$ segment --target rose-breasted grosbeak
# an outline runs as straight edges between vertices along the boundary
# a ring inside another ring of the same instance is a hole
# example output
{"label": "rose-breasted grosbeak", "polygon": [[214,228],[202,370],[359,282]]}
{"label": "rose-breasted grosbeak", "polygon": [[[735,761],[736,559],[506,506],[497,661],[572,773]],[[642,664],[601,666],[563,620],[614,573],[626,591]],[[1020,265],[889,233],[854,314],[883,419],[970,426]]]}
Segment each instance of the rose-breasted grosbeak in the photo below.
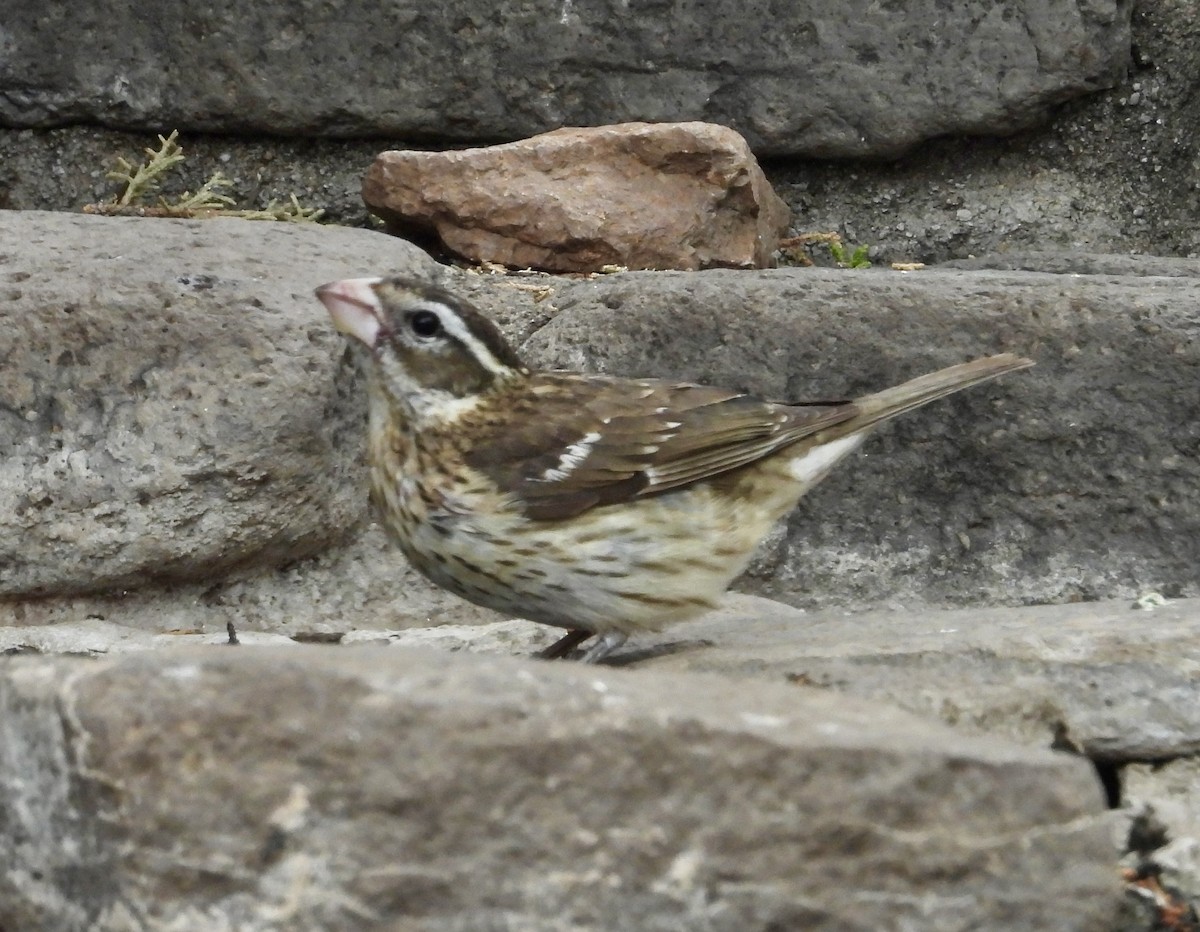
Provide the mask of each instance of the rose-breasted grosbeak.
{"label": "rose-breasted grosbeak", "polygon": [[852,401],[796,405],[771,403],[734,391],[655,379],[634,379],[528,369],[490,321],[461,298],[409,279],[374,278],[332,282],[316,290],[338,329],[365,346],[369,389],[369,455],[371,495],[384,524],[410,562],[433,582],[476,604],[570,630],[543,655],[563,656],[592,635],[600,636],[582,659],[598,662],[638,631],[653,631],[711,609],[772,526],[881,422],[951,393],[1033,364],[1008,353],[957,365]]}

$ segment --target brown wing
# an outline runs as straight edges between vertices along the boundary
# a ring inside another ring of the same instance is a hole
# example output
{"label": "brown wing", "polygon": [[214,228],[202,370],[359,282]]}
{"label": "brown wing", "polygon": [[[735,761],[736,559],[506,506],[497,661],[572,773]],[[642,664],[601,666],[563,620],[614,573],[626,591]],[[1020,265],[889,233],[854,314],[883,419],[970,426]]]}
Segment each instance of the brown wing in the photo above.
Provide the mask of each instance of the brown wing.
{"label": "brown wing", "polygon": [[498,486],[521,501],[529,518],[564,519],[593,507],[658,493],[714,476],[755,461],[811,433],[855,416],[858,407],[848,402],[794,407],[769,403],[753,397],[721,389],[655,380],[632,380],[560,373],[537,373],[510,404],[517,421],[472,434],[478,439],[466,454],[468,464],[488,475]]}

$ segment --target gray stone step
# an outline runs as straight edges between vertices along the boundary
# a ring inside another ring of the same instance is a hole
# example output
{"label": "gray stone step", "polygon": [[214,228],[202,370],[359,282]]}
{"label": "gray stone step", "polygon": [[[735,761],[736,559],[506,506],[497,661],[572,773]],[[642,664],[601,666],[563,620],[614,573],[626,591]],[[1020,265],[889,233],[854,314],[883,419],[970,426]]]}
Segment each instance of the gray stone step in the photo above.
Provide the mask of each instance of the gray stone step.
{"label": "gray stone step", "polygon": [[884,706],[824,691],[695,675],[637,675],[617,670],[373,647],[209,647],[146,652],[110,659],[16,657],[0,661],[0,774],[8,844],[0,846],[0,925],[7,929],[181,928],[294,929],[698,929],[1096,930],[1113,917],[1119,892],[1100,791],[1087,762],[1063,754],[962,735]]}
{"label": "gray stone step", "polygon": [[1200,594],[1200,340],[1200,280],[1190,277],[1067,275],[995,271],[849,272],[821,270],[623,274],[585,281],[536,276],[480,276],[438,267],[400,241],[363,231],[259,225],[238,221],[164,221],[9,212],[1,213],[0,310],[8,340],[0,376],[0,581],[0,624],[137,616],[146,627],[200,627],[234,618],[255,629],[402,627],[459,605],[412,577],[376,531],[359,532],[366,513],[361,454],[363,388],[310,289],[334,277],[418,269],[477,300],[536,362],[634,375],[679,376],[793,399],[855,395],[973,356],[1011,349],[1034,356],[1038,367],[923,409],[888,426],[805,500],[739,585],[807,608],[1022,603],[1135,597],[1150,589],[1172,598]]}

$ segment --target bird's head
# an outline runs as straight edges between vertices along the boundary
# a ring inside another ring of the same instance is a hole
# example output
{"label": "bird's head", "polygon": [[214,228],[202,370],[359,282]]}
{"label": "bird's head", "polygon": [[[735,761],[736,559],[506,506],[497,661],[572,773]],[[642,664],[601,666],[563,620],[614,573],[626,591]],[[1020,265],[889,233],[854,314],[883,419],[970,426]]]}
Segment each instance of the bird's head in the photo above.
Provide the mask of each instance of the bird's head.
{"label": "bird's head", "polygon": [[419,422],[450,421],[474,407],[482,397],[502,385],[529,374],[527,369],[491,321],[468,303],[444,291],[412,279],[397,277],[350,279],[325,284],[315,291],[331,316],[337,329],[367,347],[371,392],[383,394],[409,418]]}

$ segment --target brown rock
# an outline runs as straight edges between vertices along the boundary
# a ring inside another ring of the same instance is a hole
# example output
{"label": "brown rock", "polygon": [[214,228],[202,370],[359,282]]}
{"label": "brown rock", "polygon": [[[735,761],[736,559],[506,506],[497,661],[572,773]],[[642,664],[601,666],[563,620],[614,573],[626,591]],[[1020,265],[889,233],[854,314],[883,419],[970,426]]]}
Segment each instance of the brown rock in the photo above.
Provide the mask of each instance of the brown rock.
{"label": "brown rock", "polygon": [[390,151],[379,154],[363,182],[363,201],[397,233],[425,240],[435,239],[451,252],[468,259],[556,271],[597,271],[610,264],[635,269],[699,269],[717,267],[765,267],[789,220],[789,210],[771,188],[744,139],[734,130],[712,124],[692,122],[668,124],[627,123],[596,128],[566,128],[505,145],[448,152]]}

